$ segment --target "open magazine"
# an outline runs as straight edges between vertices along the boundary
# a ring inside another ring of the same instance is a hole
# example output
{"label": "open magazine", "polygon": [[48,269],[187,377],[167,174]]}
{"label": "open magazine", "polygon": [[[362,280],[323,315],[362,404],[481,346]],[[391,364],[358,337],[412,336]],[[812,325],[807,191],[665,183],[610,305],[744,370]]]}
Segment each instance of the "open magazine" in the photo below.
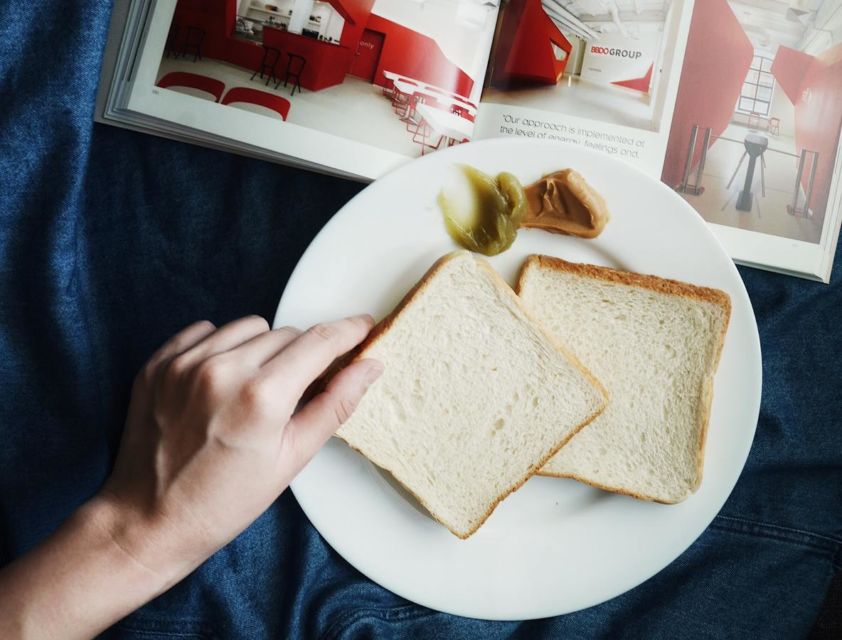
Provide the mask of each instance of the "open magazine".
{"label": "open magazine", "polygon": [[352,178],[373,179],[409,159],[473,139],[507,136],[560,140],[594,149],[629,162],[668,185],[697,210],[737,262],[820,280],[828,280],[842,216],[840,133],[842,121],[842,14],[836,2],[813,0],[382,0],[117,0],[103,68],[97,120]]}

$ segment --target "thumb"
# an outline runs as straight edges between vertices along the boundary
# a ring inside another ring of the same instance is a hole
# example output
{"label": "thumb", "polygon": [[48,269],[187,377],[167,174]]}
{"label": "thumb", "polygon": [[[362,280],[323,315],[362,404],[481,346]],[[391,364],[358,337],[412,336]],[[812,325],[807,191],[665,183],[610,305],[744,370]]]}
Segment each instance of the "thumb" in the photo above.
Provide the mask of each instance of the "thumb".
{"label": "thumb", "polygon": [[294,415],[286,427],[284,438],[291,449],[295,466],[299,469],[305,465],[331,436],[350,416],[369,387],[383,373],[383,365],[379,361],[371,359],[363,359],[348,366],[332,378],[325,391],[316,396]]}

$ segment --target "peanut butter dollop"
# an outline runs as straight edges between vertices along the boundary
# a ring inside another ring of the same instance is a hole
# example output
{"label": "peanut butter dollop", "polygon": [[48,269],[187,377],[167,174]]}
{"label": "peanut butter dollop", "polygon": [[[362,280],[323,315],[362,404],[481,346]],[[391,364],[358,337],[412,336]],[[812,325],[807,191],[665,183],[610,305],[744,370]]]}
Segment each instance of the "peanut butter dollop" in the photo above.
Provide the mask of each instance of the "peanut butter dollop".
{"label": "peanut butter dollop", "polygon": [[528,209],[521,223],[522,227],[540,228],[552,232],[591,238],[598,236],[602,231],[610,217],[606,204],[602,196],[589,185],[579,173],[571,169],[564,169],[545,176],[524,188]]}

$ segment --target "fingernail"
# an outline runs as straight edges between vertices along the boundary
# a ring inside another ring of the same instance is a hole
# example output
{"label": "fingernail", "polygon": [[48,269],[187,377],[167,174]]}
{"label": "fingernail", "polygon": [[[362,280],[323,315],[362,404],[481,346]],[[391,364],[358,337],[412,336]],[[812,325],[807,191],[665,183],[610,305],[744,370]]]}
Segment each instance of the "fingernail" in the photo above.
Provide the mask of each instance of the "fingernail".
{"label": "fingernail", "polygon": [[371,385],[375,381],[380,377],[384,370],[384,365],[379,361],[371,359],[366,361],[368,365],[364,375],[364,379],[367,386]]}
{"label": "fingernail", "polygon": [[348,319],[354,321],[360,320],[369,325],[373,325],[375,322],[373,317],[369,314],[361,314],[349,317]]}

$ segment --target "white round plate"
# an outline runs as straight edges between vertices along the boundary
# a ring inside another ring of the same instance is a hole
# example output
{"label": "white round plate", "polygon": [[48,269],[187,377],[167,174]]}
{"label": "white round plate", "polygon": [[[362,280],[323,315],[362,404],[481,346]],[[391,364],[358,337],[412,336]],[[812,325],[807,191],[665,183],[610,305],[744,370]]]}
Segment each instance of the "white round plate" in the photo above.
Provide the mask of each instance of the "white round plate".
{"label": "white round plate", "polygon": [[330,545],[366,576],[404,598],[441,611],[469,617],[503,620],[528,619],[564,614],[604,602],[642,583],[680,555],[707,527],[729,496],[747,458],[758,417],[761,386],[760,346],[754,314],[738,272],[701,217],[669,188],[627,165],[594,152],[562,144],[502,139],[459,145],[413,161],[370,185],[337,213],[313,241],[289,279],[273,324],[306,327],[321,321],[369,311],[378,319],[386,315],[438,257],[457,248],[446,232],[435,198],[441,186],[453,175],[455,163],[468,163],[490,174],[508,170],[526,184],[553,170],[575,167],[606,199],[613,218],[598,239],[588,240],[523,229],[510,249],[489,261],[512,284],[526,255],[538,253],[682,280],[727,291],[734,309],[715,383],[703,480],[697,493],[679,505],[666,506],[604,492],[573,481],[535,477],[501,503],[484,525],[468,540],[461,541],[427,515],[391,478],[337,439],[331,439],[291,485],[305,513]]}

